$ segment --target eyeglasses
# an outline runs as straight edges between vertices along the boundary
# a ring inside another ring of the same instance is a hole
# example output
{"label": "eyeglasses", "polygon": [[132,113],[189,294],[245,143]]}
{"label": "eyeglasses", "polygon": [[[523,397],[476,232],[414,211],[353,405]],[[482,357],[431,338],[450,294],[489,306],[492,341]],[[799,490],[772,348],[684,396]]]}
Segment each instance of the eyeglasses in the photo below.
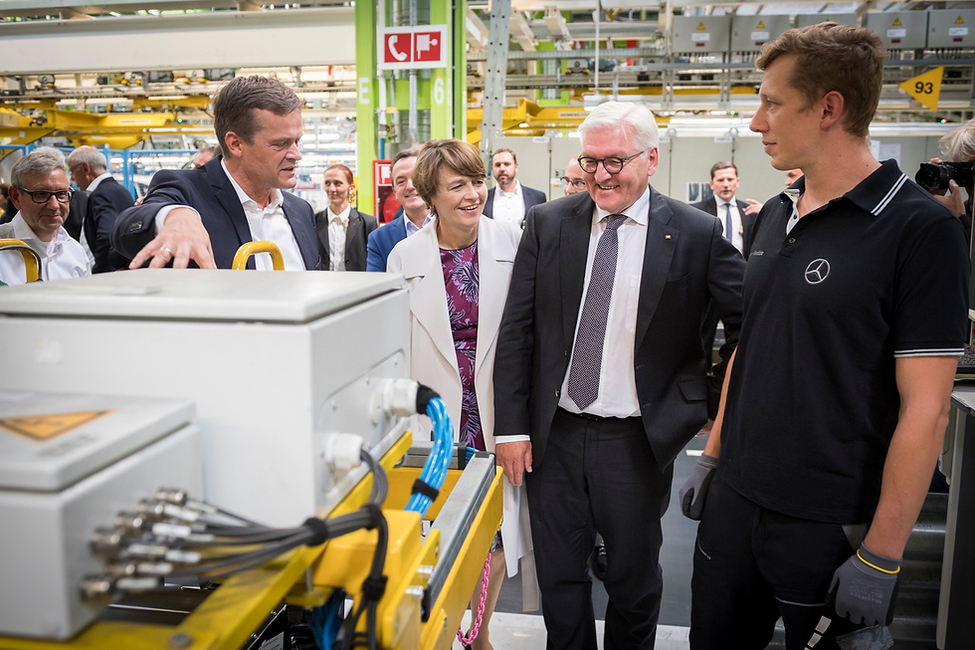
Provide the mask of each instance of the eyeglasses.
{"label": "eyeglasses", "polygon": [[19,186],[20,191],[30,196],[33,202],[37,204],[46,204],[53,195],[59,203],[65,204],[69,202],[73,193],[72,189],[55,191],[54,192],[43,190],[31,191]]}
{"label": "eyeglasses", "polygon": [[584,179],[571,179],[567,177],[561,177],[561,183],[564,188],[570,184],[577,189],[586,189],[586,184]]}
{"label": "eyeglasses", "polygon": [[604,168],[608,173],[613,174],[619,173],[627,162],[636,157],[642,155],[646,151],[641,151],[630,156],[623,158],[613,156],[602,159],[581,156],[577,159],[584,172],[592,174],[597,171],[599,163],[602,163]]}

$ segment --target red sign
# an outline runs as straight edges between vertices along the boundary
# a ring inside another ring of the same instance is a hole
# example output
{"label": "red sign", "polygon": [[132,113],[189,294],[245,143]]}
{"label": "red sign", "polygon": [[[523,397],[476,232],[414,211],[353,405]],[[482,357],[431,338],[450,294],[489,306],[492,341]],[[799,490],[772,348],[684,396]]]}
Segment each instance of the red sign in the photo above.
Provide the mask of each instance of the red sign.
{"label": "red sign", "polygon": [[375,214],[378,218],[380,224],[387,223],[393,219],[400,206],[392,191],[391,170],[391,160],[374,160],[374,180]]}
{"label": "red sign", "polygon": [[403,27],[389,28],[381,31],[381,48],[379,66],[379,70],[434,68],[447,67],[447,25],[432,26]]}

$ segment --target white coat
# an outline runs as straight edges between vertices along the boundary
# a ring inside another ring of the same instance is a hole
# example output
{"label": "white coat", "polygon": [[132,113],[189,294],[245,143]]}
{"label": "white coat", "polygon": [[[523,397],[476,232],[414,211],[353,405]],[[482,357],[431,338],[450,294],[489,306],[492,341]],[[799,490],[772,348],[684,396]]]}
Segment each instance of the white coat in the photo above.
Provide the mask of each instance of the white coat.
{"label": "white coat", "polygon": [[[456,427],[460,425],[462,386],[447,308],[446,293],[435,219],[414,235],[399,242],[388,255],[387,272],[403,273],[410,296],[411,322],[411,378],[439,392]],[[488,451],[495,451],[493,371],[498,333],[521,231],[515,224],[501,222],[482,216],[479,222],[478,239],[479,293],[477,339],[474,381],[484,440]],[[503,521],[501,526],[508,576],[514,576],[522,565],[523,598],[526,609],[536,609],[537,592],[525,485],[515,488],[505,479],[503,483]],[[429,421],[425,417],[413,422],[425,433],[429,432]]]}

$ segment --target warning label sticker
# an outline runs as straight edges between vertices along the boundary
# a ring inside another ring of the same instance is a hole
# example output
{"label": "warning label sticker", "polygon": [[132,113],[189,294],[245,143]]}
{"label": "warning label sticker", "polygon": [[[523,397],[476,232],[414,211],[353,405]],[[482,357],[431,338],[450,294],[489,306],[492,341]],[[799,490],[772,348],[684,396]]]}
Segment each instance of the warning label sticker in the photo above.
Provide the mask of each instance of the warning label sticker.
{"label": "warning label sticker", "polygon": [[0,419],[0,428],[21,436],[36,442],[43,442],[54,438],[111,413],[114,409],[30,416],[9,417]]}

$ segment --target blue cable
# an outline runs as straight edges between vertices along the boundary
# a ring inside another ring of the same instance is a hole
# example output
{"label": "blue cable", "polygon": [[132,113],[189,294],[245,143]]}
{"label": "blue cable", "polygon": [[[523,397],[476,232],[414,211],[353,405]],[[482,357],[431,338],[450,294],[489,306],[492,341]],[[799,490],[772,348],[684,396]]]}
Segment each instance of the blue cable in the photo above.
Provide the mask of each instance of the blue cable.
{"label": "blue cable", "polygon": [[325,605],[311,609],[307,617],[307,621],[319,650],[330,650],[335,640],[342,623],[341,611],[346,595],[345,591],[341,589],[336,589]]}
{"label": "blue cable", "polygon": [[[434,444],[420,475],[421,480],[437,490],[441,488],[445,480],[452,457],[454,433],[449,414],[441,398],[435,397],[430,399],[426,411],[427,415],[433,423],[434,433]],[[404,509],[425,515],[432,502],[429,496],[413,493]]]}

